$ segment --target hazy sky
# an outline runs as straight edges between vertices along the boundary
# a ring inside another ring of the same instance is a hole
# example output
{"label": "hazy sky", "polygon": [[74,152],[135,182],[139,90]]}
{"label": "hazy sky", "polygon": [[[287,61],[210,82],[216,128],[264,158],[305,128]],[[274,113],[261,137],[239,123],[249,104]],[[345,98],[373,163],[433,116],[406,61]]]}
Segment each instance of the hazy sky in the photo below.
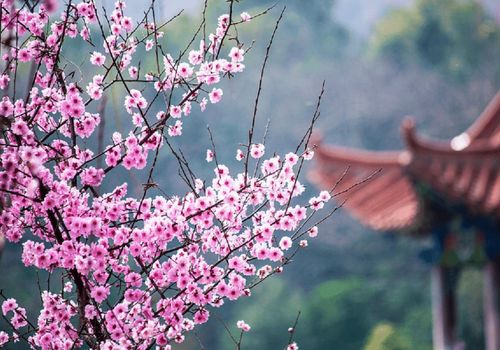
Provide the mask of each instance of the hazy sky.
{"label": "hazy sky", "polygon": [[[334,13],[337,19],[347,27],[359,35],[365,36],[369,34],[373,25],[386,11],[395,6],[407,6],[413,3],[415,0],[337,0]],[[169,17],[177,13],[182,9],[185,9],[187,13],[195,14],[202,8],[203,0],[156,0],[158,10],[162,12],[165,18]],[[151,2],[148,0],[129,0],[127,3],[129,14],[137,18],[141,17],[144,11]],[[494,16],[500,19],[500,0],[480,0],[489,10]],[[109,10],[113,5],[115,0],[100,0]],[[307,1],[305,0],[289,0],[287,1]],[[285,4],[287,0],[281,0]],[[314,5],[314,0],[310,2]],[[247,1],[250,5],[251,0]]]}
{"label": "hazy sky", "polygon": [[338,0],[336,6],[334,14],[337,19],[338,20],[352,31],[360,35],[365,36],[369,35],[372,28],[376,21],[386,13],[390,8],[403,6],[407,6],[413,2],[413,0]]}
{"label": "hazy sky", "polygon": [[[413,2],[411,0],[337,0],[335,11],[336,17],[345,25],[360,35],[364,35],[368,34],[371,27],[379,17],[383,15],[386,10],[392,6],[403,5]],[[201,9],[204,0],[157,0],[158,9],[163,13],[165,17],[169,17],[177,13],[183,8],[189,13],[195,13]],[[149,5],[150,1],[136,1],[127,1],[128,10],[127,12],[135,15],[136,19],[142,16],[143,12]],[[108,9],[113,6],[114,0],[102,0]],[[306,1],[304,0],[287,0],[290,1]],[[281,1],[286,4],[286,0]]]}
{"label": "hazy sky", "polygon": [[[173,15],[178,13],[181,9],[185,9],[189,13],[196,13],[196,11],[202,7],[203,1],[201,0],[156,0],[157,8],[163,12],[165,18]],[[136,0],[130,1],[130,0],[126,2],[127,4],[127,13],[137,19],[143,15],[144,11],[148,8],[150,4],[150,0]],[[111,9],[115,1],[113,0],[101,0],[100,2],[105,5],[107,9]]]}

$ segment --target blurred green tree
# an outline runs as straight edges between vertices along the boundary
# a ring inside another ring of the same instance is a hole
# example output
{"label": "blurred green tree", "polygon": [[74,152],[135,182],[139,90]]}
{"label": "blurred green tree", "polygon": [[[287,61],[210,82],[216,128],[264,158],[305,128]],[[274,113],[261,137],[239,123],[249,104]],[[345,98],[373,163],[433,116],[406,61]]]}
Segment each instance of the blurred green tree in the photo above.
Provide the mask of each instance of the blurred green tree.
{"label": "blurred green tree", "polygon": [[[281,57],[286,61],[299,61],[309,64],[312,60],[317,62],[326,57],[337,61],[345,57],[348,50],[350,39],[349,31],[339,22],[333,17],[336,0],[317,0],[312,3],[307,1],[289,1],[285,3],[287,7],[285,19],[282,24],[279,48],[273,55],[275,59],[281,59]],[[272,0],[252,0],[251,5],[254,6],[254,10],[250,9],[250,13],[258,13],[258,9],[262,10],[277,3]],[[259,24],[257,37],[262,37],[262,33],[269,32],[270,28],[266,28]],[[250,1],[245,4],[250,6]],[[269,22],[268,25],[273,23]]]}
{"label": "blurred green tree", "polygon": [[410,345],[410,341],[395,328],[392,324],[388,323],[378,323],[372,331],[365,347],[364,350],[408,350],[413,349]]}
{"label": "blurred green tree", "polygon": [[483,291],[482,287],[483,281],[483,276],[480,269],[475,269],[469,268],[462,271],[458,286],[458,302],[459,308],[458,312],[459,324],[459,334],[460,338],[465,340],[468,348],[475,349],[480,349],[485,348],[483,329]]}
{"label": "blurred green tree", "polygon": [[368,288],[358,279],[343,279],[324,283],[318,286],[312,293],[301,318],[298,330],[298,336],[301,346],[306,349],[329,349],[336,348],[346,350],[357,350],[363,347],[366,337],[374,323],[373,317],[370,313],[370,307],[374,301],[373,291]]}
{"label": "blurred green tree", "polygon": [[[297,314],[306,302],[302,296],[296,289],[292,289],[285,283],[283,279],[276,278],[267,280],[252,291],[252,297],[248,300],[244,300],[233,308],[231,313],[245,320],[252,328],[250,332],[243,335],[242,349],[279,349],[284,348],[287,343],[289,335],[287,328],[292,326]],[[218,333],[218,344],[217,349],[227,350],[234,349],[235,345],[225,329]],[[233,319],[226,325],[236,339],[239,337],[240,330],[236,328],[236,323],[238,319]],[[302,326],[302,321],[300,321],[299,328]],[[224,327],[217,327],[220,330]]]}
{"label": "blurred green tree", "polygon": [[500,26],[486,12],[479,2],[474,0],[417,0],[411,8],[397,9],[390,12],[376,25],[375,32],[370,45],[370,50],[373,55],[388,59],[394,63],[403,66],[414,64],[422,65],[427,68],[434,69],[453,78],[463,79],[485,64],[489,64],[493,57],[500,52]]}

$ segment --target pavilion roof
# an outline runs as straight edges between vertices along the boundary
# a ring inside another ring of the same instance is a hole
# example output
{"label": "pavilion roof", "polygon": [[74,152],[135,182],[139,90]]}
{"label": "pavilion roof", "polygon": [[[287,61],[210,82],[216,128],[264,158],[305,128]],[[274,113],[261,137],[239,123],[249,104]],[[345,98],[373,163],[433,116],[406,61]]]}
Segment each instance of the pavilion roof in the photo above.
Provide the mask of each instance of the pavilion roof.
{"label": "pavilion roof", "polygon": [[493,99],[478,119],[463,133],[448,141],[441,141],[425,139],[416,134],[413,121],[407,119],[403,124],[403,133],[406,144],[406,150],[390,152],[374,152],[323,145],[320,141],[316,151],[316,165],[310,174],[311,179],[321,187],[331,189],[336,185],[334,192],[340,201],[345,201],[344,207],[357,219],[367,226],[379,231],[406,230],[418,232],[423,228],[427,205],[417,188],[417,184],[425,184],[447,201],[465,206],[472,214],[500,216],[500,91]]}

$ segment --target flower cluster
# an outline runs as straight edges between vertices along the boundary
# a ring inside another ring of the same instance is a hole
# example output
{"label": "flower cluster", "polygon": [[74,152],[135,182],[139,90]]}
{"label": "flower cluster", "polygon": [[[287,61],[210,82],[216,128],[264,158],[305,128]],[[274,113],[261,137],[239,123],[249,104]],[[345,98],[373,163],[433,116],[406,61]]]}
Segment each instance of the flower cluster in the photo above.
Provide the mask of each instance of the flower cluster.
{"label": "flower cluster", "polygon": [[[2,26],[19,37],[14,46],[2,56],[9,69],[0,76],[0,88],[9,91],[15,71],[30,62],[36,69],[27,99],[15,99],[15,92],[7,94],[0,103],[0,123],[3,137],[0,141],[0,188],[1,194],[0,235],[23,246],[22,260],[25,265],[50,272],[63,271],[64,284],[61,291],[47,290],[41,293],[43,305],[36,322],[14,298],[4,299],[1,312],[13,329],[0,332],[0,346],[22,339],[35,349],[73,349],[86,346],[95,349],[170,349],[173,342],[182,342],[186,333],[209,319],[211,309],[222,306],[225,301],[249,296],[252,283],[282,269],[287,260],[286,251],[308,245],[302,235],[316,236],[317,228],[308,226],[308,218],[331,197],[324,191],[303,206],[291,201],[305,191],[296,176],[302,162],[312,157],[312,150],[264,159],[265,147],[261,144],[249,144],[245,150],[261,169],[252,176],[248,170],[238,173],[219,163],[210,182],[192,178],[192,190],[180,197],[152,196],[145,190],[141,197],[130,195],[126,182],[101,195],[110,173],[120,166],[130,171],[146,168],[167,138],[182,135],[183,118],[191,113],[192,105],[198,104],[202,112],[209,103],[218,103],[223,97],[222,89],[214,86],[224,77],[243,71],[244,50],[240,46],[224,51],[224,41],[232,27],[251,20],[249,13],[243,13],[238,23],[227,15],[220,16],[215,31],[187,54],[188,61],[176,60],[166,53],[158,72],[148,72],[141,81],[137,52],[154,50],[163,35],[155,23],[144,22],[136,26],[125,14],[125,2],[117,1],[113,12],[105,22],[93,1],[67,5],[58,20],[48,21],[57,3],[45,0],[36,10],[25,6],[17,8],[13,0],[0,1]],[[109,88],[118,84],[126,89],[123,104],[134,128],[123,134],[115,132],[110,143],[99,153],[82,140],[93,137],[101,121],[100,113],[91,112],[94,101],[101,99]],[[94,47],[88,63],[98,73],[86,81],[86,90],[59,66],[64,41],[71,39],[92,43],[92,35],[103,35],[103,50]],[[153,95],[170,96],[168,104],[160,107]],[[238,327],[247,332],[251,326],[240,320]],[[248,158],[244,151],[238,149],[237,160]],[[96,160],[102,157],[107,167],[100,168]],[[207,161],[212,161],[215,151],[208,150]]]}

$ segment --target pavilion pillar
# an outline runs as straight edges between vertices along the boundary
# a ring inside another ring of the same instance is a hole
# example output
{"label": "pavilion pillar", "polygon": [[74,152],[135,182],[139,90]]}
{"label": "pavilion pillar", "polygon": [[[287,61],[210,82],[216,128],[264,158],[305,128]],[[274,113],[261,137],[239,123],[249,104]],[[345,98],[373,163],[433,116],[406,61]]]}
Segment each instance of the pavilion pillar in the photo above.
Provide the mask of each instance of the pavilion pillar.
{"label": "pavilion pillar", "polygon": [[500,350],[500,257],[495,260],[489,261],[484,269],[484,287],[483,285],[484,293],[483,297],[484,303],[484,321],[486,350]]}
{"label": "pavilion pillar", "polygon": [[433,321],[433,342],[434,350],[452,350],[456,341],[457,331],[457,320],[456,305],[454,273],[451,268],[445,267],[441,265],[435,265],[432,269],[431,276],[432,292],[431,290]]}

